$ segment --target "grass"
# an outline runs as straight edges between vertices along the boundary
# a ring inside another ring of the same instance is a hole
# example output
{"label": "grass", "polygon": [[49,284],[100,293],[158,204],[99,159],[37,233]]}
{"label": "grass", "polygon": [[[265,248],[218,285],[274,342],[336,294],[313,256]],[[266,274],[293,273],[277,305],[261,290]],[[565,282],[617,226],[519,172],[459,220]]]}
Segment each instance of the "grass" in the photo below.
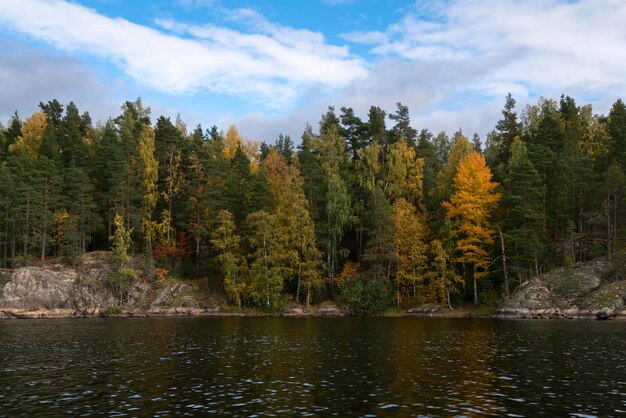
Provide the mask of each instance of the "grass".
{"label": "grass", "polygon": [[[244,307],[240,307],[232,305],[221,305],[219,312],[221,313],[232,314],[253,315],[257,315],[260,313],[257,309],[253,308]],[[267,312],[263,312],[263,314],[267,315]]]}
{"label": "grass", "polygon": [[475,307],[470,311],[470,316],[473,318],[488,317],[492,316],[497,311],[497,307],[496,307],[492,305],[479,305]]}
{"label": "grass", "polygon": [[388,317],[397,317],[402,315],[405,313],[405,309],[402,308],[397,306],[388,306],[380,312],[376,314],[375,314],[371,316]]}
{"label": "grass", "polygon": [[114,306],[109,308],[108,313],[110,315],[118,315],[122,313],[121,307],[117,306]]}

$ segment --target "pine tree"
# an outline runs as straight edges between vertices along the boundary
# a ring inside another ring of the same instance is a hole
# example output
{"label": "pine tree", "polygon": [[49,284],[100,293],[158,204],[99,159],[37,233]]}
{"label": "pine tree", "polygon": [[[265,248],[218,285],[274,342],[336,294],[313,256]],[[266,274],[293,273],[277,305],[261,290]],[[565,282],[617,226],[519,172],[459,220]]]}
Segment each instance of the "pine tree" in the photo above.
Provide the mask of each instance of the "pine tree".
{"label": "pine tree", "polygon": [[520,282],[526,279],[531,273],[538,274],[540,265],[542,265],[546,254],[546,244],[544,240],[545,215],[543,205],[543,186],[539,174],[528,157],[527,149],[524,143],[518,138],[513,142],[511,159],[509,163],[509,172],[504,184],[507,192],[501,204],[508,209],[508,215],[505,224],[510,265],[513,272],[517,274]]}
{"label": "pine tree", "polygon": [[511,149],[515,139],[521,137],[521,125],[517,119],[517,115],[514,110],[516,103],[509,92],[506,97],[505,105],[502,112],[503,118],[497,122],[495,135],[492,136],[490,142],[495,152],[493,166],[500,179],[504,176],[504,172],[511,157]]}
{"label": "pine tree", "polygon": [[396,123],[391,130],[392,143],[402,139],[412,146],[416,146],[416,140],[418,135],[417,130],[410,126],[410,120],[409,111],[408,107],[399,102],[396,105],[396,112],[388,117]]}

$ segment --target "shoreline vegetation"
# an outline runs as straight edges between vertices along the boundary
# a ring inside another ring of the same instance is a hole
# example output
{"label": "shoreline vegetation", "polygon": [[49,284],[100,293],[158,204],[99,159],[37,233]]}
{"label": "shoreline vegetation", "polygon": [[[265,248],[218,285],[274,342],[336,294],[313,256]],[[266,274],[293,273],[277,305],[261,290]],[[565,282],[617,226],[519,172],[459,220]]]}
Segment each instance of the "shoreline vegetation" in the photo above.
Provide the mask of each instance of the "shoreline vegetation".
{"label": "shoreline vegetation", "polygon": [[[626,320],[626,307],[624,301],[626,286],[619,257],[601,259],[575,266],[571,272],[565,269],[551,271],[517,288],[512,297],[495,306],[475,305],[468,303],[452,308],[438,304],[427,304],[407,309],[392,305],[376,313],[358,312],[334,301],[324,301],[313,306],[286,300],[281,308],[268,310],[261,307],[239,307],[211,293],[194,281],[167,278],[150,284],[138,276],[130,284],[130,288],[122,296],[111,284],[112,254],[107,252],[85,253],[75,269],[61,262],[25,267],[13,271],[5,269],[0,271],[0,319],[106,318],[137,317],[326,317],[364,316],[377,317],[497,318],[502,319],[603,319]],[[619,255],[626,261],[626,254]]]}
{"label": "shoreline vegetation", "polygon": [[39,105],[39,110],[23,121],[16,113],[0,131],[0,268],[0,308],[6,308],[4,316],[37,315],[63,316],[71,309],[73,316],[262,314],[321,315],[427,315],[551,318],[621,318],[625,313],[626,286],[626,105],[618,98],[607,115],[596,115],[590,105],[579,105],[570,97],[544,99],[517,112],[510,93],[494,129],[484,138],[466,136],[461,129],[451,135],[413,128],[408,108],[399,102],[391,113],[373,105],[363,120],[350,107],[328,108],[315,128],[307,124],[298,144],[282,133],[273,143],[243,138],[234,125],[224,133],[214,127],[188,129],[181,118],[154,117],[140,99],[123,103],[120,116],[96,124],[72,102],[64,106],[55,99]]}

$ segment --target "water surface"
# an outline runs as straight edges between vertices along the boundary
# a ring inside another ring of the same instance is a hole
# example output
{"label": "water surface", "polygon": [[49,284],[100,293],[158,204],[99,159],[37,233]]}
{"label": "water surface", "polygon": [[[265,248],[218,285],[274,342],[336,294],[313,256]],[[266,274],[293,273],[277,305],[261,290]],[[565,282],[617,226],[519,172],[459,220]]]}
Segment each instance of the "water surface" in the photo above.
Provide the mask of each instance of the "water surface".
{"label": "water surface", "polygon": [[413,318],[268,318],[139,318],[0,321],[0,416],[202,416],[206,415],[267,416],[391,416],[487,415],[514,416],[617,416],[626,414],[626,323],[582,321],[514,321]]}

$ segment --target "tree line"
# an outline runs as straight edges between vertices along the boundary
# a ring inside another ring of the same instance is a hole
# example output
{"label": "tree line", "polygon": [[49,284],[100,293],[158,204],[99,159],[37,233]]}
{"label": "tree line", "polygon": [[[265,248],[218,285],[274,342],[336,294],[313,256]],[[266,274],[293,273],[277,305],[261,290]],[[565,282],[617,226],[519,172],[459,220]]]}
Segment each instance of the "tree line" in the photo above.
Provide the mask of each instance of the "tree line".
{"label": "tree line", "polygon": [[[55,100],[39,104],[39,110],[24,121],[16,113],[0,131],[0,264],[15,268],[41,258],[62,256],[73,265],[85,251],[111,249],[124,254],[124,266],[129,265],[128,251],[141,257],[140,274],[150,281],[166,276],[207,279],[213,292],[223,293],[234,305],[278,308],[291,299],[305,304],[332,298],[365,312],[379,311],[392,304],[403,307],[426,303],[453,304],[468,301],[491,303],[508,295],[517,285],[549,269],[607,255],[623,248],[626,230],[626,105],[617,99],[607,116],[594,114],[590,105],[578,106],[572,98],[542,99],[517,113],[512,95],[506,97],[501,119],[483,141],[475,133],[470,141],[461,130],[451,135],[412,128],[408,107],[399,103],[391,114],[373,105],[363,120],[350,107],[330,108],[321,117],[317,130],[307,125],[297,146],[289,136],[280,135],[272,144],[242,138],[234,126],[225,133],[214,127],[188,129],[180,118],[158,117],[153,124],[150,110],[139,100],[124,103],[119,116],[94,125],[87,111],[82,114],[72,102],[65,106]],[[124,267],[130,281],[137,271]]]}

